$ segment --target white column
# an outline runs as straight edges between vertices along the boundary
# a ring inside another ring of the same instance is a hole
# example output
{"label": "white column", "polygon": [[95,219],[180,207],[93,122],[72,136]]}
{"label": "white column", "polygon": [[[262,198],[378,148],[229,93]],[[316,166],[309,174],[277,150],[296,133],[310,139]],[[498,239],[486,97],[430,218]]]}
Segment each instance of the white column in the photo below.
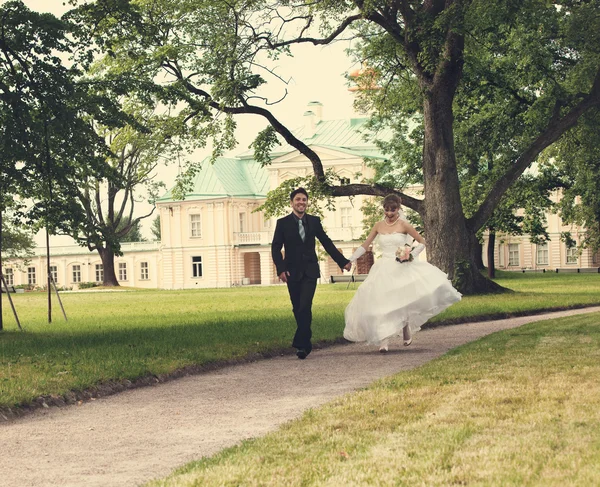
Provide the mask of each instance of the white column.
{"label": "white column", "polygon": [[260,263],[261,285],[271,285],[277,282],[276,273],[275,267],[273,262],[270,250],[259,251],[260,259]]}

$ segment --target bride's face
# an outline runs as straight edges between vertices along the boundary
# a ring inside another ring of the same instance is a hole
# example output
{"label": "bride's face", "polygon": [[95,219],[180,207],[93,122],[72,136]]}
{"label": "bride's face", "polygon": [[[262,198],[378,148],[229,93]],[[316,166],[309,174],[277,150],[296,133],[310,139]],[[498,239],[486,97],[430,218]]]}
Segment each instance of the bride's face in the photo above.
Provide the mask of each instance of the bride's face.
{"label": "bride's face", "polygon": [[384,209],[384,213],[387,220],[391,222],[391,221],[395,221],[398,217],[399,208],[395,206],[386,206]]}

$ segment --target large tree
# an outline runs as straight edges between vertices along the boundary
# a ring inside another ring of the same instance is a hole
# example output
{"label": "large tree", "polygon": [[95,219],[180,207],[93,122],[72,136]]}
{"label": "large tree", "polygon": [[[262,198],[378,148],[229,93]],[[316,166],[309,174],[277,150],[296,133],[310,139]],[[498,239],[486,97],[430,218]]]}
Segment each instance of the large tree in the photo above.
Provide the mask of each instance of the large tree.
{"label": "large tree", "polygon": [[186,137],[185,125],[179,116],[155,115],[152,110],[130,101],[125,103],[125,109],[136,122],[137,128],[131,125],[112,129],[98,126],[98,133],[105,138],[110,149],[110,153],[106,159],[109,176],[106,180],[90,176],[77,192],[77,199],[86,217],[71,235],[91,251],[97,251],[102,259],[104,282],[104,286],[118,286],[114,263],[114,255],[121,255],[120,243],[130,240],[137,230],[138,236],[140,222],[153,214],[155,207],[142,214],[135,214],[141,198],[146,198],[152,205],[164,185],[156,179],[156,168],[162,164],[167,164],[176,158],[183,149],[181,141]]}
{"label": "large tree", "polygon": [[[576,124],[583,114],[600,104],[600,21],[598,2],[523,0],[516,1],[460,0],[392,1],[379,2],[316,0],[312,2],[287,2],[283,5],[260,1],[193,0],[181,2],[139,0],[115,2],[101,0],[78,9],[76,17],[82,25],[92,25],[97,44],[113,59],[112,76],[126,76],[139,81],[144,90],[159,78],[152,88],[164,101],[183,102],[189,120],[206,128],[204,134],[217,136],[215,155],[233,143],[234,114],[253,114],[268,120],[269,128],[260,134],[255,145],[257,159],[266,163],[277,134],[309,159],[321,194],[332,196],[401,194],[404,204],[421,215],[428,244],[428,259],[447,272],[464,294],[498,289],[479,273],[475,256],[480,250],[476,235],[487,223],[504,196],[537,157]],[[362,38],[361,53],[381,88],[366,105],[419,118],[423,127],[420,159],[415,166],[422,174],[424,198],[413,198],[380,181],[339,186],[325,173],[320,158],[273,115],[260,87],[278,79],[268,60],[288,52],[295,43],[328,44],[348,34]],[[503,123],[510,118],[510,137],[499,137],[489,153],[498,154],[470,214],[466,212],[460,195],[461,165],[456,152],[455,125],[458,97],[478,114],[499,114]]]}

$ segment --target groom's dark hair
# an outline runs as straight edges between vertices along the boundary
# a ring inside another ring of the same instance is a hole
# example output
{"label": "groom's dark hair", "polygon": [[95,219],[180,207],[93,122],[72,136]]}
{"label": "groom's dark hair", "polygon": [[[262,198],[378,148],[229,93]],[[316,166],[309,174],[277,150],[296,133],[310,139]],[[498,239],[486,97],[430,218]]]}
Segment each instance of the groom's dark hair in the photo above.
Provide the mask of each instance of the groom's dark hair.
{"label": "groom's dark hair", "polygon": [[296,195],[299,194],[304,194],[307,198],[308,199],[309,197],[307,192],[304,188],[300,187],[291,192],[290,196],[290,200],[293,200]]}

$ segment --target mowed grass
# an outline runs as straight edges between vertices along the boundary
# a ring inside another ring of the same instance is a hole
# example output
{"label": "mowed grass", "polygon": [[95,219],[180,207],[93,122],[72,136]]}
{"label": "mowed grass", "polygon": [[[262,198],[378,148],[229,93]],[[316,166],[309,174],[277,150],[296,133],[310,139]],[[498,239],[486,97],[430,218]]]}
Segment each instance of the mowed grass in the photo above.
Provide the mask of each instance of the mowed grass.
{"label": "mowed grass", "polygon": [[[60,396],[72,391],[81,391],[109,381],[135,380],[147,376],[169,374],[179,369],[247,358],[288,348],[295,328],[286,286],[272,286],[208,290],[63,293],[62,298],[70,321],[65,322],[55,300],[52,324],[46,322],[46,296],[43,292],[12,295],[25,331],[18,330],[5,295],[3,299],[4,331],[0,332],[0,407],[11,407],[29,403],[39,396]],[[500,295],[467,297],[433,320],[438,322],[508,314],[519,314],[547,309],[600,304],[600,275],[571,275],[549,274],[528,275],[502,273],[497,282],[517,292]],[[313,336],[316,343],[340,339],[344,328],[343,311],[355,291],[354,287],[342,284],[318,286],[313,309]]]}
{"label": "mowed grass", "polygon": [[149,483],[152,487],[163,486],[173,487],[215,485],[224,486],[438,486],[461,485],[494,486],[586,486],[600,485],[600,314],[596,313],[534,323],[488,336],[453,350],[444,356],[416,369],[379,381],[367,389],[344,397],[316,410],[311,410],[273,433],[226,450],[213,457],[189,464],[166,479]]}

